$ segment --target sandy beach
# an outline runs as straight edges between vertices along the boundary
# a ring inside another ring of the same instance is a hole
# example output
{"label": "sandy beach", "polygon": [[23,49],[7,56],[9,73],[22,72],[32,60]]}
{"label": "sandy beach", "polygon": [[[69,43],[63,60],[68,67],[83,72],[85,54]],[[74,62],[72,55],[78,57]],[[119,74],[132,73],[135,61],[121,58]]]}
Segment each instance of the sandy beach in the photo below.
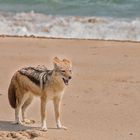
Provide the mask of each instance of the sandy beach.
{"label": "sandy beach", "polygon": [[[93,40],[55,39],[15,37],[0,37],[0,140],[9,140],[13,139],[18,140],[32,139],[39,140],[111,140],[140,140],[140,43],[130,42],[104,41]],[[31,66],[44,65],[51,69],[53,68],[52,59],[56,56],[70,59],[73,63],[73,78],[70,83],[65,92],[62,104],[62,121],[63,125],[67,126],[69,130],[60,130],[56,129],[55,123],[53,105],[50,101],[47,106],[48,116],[47,120],[48,128],[48,132],[43,132],[39,131],[40,123],[40,100],[36,97],[30,106],[27,111],[27,117],[36,121],[36,124],[25,126],[13,125],[14,117],[14,110],[10,107],[7,96],[7,91],[11,78],[15,71],[25,66]]]}

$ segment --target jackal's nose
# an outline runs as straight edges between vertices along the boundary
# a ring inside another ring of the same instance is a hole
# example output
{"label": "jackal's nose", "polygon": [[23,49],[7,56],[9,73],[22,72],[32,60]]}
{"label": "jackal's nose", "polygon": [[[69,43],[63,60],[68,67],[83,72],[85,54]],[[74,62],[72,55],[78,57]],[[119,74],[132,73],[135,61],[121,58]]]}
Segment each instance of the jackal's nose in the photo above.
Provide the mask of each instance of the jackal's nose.
{"label": "jackal's nose", "polygon": [[72,79],[71,75],[70,77],[69,75],[69,80]]}

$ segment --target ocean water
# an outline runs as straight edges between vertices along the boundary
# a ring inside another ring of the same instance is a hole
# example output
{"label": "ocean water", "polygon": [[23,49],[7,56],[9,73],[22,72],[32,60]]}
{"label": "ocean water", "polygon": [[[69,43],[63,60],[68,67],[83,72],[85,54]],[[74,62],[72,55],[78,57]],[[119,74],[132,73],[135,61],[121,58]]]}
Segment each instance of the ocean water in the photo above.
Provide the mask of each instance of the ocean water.
{"label": "ocean water", "polygon": [[140,0],[0,0],[0,35],[9,35],[26,36],[30,36],[32,35],[42,37],[70,38],[89,39],[93,39],[116,40],[121,40],[140,41]]}

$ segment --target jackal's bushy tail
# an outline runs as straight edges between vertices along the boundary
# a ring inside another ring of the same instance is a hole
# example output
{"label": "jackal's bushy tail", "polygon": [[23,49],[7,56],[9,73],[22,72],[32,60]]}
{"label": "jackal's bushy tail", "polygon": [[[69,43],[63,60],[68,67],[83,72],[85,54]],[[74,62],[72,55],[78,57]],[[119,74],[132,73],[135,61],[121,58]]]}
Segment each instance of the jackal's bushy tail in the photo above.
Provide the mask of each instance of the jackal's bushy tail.
{"label": "jackal's bushy tail", "polygon": [[8,91],[8,96],[9,102],[11,106],[11,107],[16,108],[16,95],[15,86],[11,83],[10,83]]}

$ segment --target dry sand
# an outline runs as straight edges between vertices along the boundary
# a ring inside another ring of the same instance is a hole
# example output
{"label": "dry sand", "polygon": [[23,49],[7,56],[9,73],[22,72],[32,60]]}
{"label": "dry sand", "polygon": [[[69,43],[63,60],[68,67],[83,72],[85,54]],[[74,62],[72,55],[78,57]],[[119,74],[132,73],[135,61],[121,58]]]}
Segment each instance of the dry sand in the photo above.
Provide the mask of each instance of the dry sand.
{"label": "dry sand", "polygon": [[[0,139],[5,140],[9,140],[13,138],[17,140],[29,139],[42,140],[46,139],[51,140],[140,140],[140,43],[107,41],[79,40],[49,39],[33,38],[0,37],[0,42]],[[53,107],[51,102],[47,105],[48,117],[47,121],[49,129],[44,133],[39,131],[40,121],[40,103],[38,98],[35,98],[27,111],[27,117],[33,119],[37,122],[34,125],[24,126],[13,125],[14,117],[14,111],[9,105],[7,97],[7,91],[10,80],[15,71],[24,66],[35,66],[44,64],[51,69],[52,65],[51,61],[54,56],[70,58],[73,63],[73,78],[65,93],[62,104],[62,124],[68,127],[68,131],[55,129],[55,123]]]}

